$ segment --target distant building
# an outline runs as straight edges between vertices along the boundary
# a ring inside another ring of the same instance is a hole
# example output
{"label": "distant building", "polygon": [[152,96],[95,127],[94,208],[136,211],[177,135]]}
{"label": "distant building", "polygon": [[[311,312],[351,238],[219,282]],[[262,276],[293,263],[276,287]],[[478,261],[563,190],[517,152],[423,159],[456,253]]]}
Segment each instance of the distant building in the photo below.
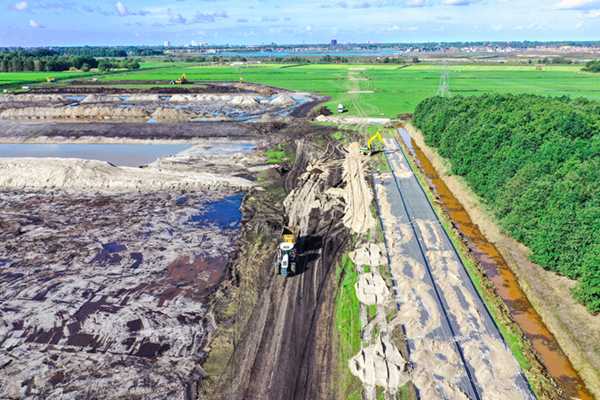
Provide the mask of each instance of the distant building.
{"label": "distant building", "polygon": [[332,39],[330,45],[332,46],[336,46],[338,44],[336,39]]}
{"label": "distant building", "polygon": [[170,41],[164,41],[164,45],[165,47],[169,47],[171,45]]}
{"label": "distant building", "polygon": [[197,46],[197,42],[193,40],[191,42],[192,47],[193,46]]}

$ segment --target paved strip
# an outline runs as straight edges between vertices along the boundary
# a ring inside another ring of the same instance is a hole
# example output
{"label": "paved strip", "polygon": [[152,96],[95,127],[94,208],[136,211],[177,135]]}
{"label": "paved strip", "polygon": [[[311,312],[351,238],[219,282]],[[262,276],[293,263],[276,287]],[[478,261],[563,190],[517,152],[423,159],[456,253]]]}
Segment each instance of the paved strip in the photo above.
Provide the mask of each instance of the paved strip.
{"label": "paved strip", "polygon": [[413,381],[422,399],[535,399],[535,395],[476,290],[467,272],[406,159],[396,139],[384,138],[386,156],[392,171],[381,173],[385,183],[376,183],[376,194],[383,226],[397,304],[413,367]]}

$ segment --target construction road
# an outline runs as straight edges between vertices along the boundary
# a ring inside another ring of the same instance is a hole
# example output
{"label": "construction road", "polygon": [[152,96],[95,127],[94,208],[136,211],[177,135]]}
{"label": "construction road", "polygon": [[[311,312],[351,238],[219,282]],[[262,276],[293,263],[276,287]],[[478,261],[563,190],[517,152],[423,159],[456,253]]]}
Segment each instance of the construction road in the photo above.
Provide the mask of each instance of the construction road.
{"label": "construction road", "polygon": [[385,151],[391,170],[375,174],[374,178],[378,207],[382,222],[400,322],[403,326],[413,372],[413,380],[420,399],[536,399],[530,386],[476,290],[452,243],[448,237],[395,138],[384,138]]}

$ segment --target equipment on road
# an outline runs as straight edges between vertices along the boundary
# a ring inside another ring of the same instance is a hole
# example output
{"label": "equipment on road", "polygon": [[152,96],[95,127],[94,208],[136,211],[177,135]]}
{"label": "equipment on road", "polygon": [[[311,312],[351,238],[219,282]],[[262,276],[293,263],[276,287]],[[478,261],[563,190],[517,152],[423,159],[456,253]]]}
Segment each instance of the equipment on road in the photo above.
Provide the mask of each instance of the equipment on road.
{"label": "equipment on road", "polygon": [[282,231],[281,238],[277,254],[277,258],[275,264],[279,269],[279,275],[285,276],[296,273],[297,257],[297,252],[295,247],[299,234],[300,227],[285,226]]}
{"label": "equipment on road", "polygon": [[57,82],[56,78],[52,77],[48,77],[46,78],[47,82]]}
{"label": "equipment on road", "polygon": [[185,72],[179,79],[174,81],[172,80],[168,83],[173,84],[184,84],[188,83]]}
{"label": "equipment on road", "polygon": [[383,146],[383,141],[379,131],[377,133],[370,138],[366,146],[361,146],[360,151],[361,149],[362,154],[366,154],[371,155],[373,150],[372,147],[372,143],[375,139],[379,139]]}

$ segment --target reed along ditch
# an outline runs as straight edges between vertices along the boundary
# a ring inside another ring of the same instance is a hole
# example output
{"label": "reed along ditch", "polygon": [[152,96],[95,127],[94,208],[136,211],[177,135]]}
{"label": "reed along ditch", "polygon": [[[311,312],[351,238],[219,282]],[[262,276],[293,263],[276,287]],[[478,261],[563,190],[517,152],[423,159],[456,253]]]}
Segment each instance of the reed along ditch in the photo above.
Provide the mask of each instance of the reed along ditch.
{"label": "reed along ditch", "polygon": [[494,286],[497,293],[509,309],[511,315],[539,355],[550,376],[556,381],[566,398],[574,398],[584,400],[593,400],[594,396],[590,392],[570,361],[562,350],[554,335],[546,326],[519,284],[517,278],[495,246],[489,242],[469,216],[467,212],[440,177],[431,163],[405,129],[398,128],[398,132],[414,158],[418,167],[427,178],[433,190],[447,212],[454,226],[458,230],[479,263]]}

